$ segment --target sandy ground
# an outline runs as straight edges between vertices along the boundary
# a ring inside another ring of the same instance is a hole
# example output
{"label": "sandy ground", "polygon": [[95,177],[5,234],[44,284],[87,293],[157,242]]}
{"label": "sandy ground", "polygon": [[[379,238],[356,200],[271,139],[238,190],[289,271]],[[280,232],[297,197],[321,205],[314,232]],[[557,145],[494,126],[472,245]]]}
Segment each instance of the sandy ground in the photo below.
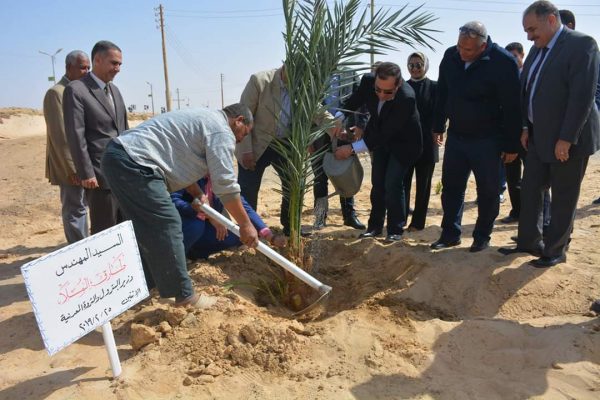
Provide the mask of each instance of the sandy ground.
{"label": "sandy ground", "polygon": [[[530,256],[501,256],[495,249],[509,244],[517,225],[496,225],[490,249],[477,254],[467,253],[476,212],[474,183],[470,181],[465,212],[462,246],[432,253],[427,246],[439,236],[441,216],[440,196],[433,195],[426,230],[406,234],[402,242],[390,245],[376,240],[356,240],[358,232],[342,225],[338,202],[333,198],[327,227],[310,238],[316,277],[335,288],[325,310],[317,319],[296,321],[283,309],[267,304],[260,280],[269,281],[281,270],[253,251],[229,251],[189,266],[197,287],[218,297],[218,304],[208,311],[184,312],[150,299],[112,321],[124,373],[119,379],[112,379],[100,332],[94,332],[50,358],[45,351],[20,273],[21,265],[65,245],[59,214],[58,190],[44,180],[45,128],[42,116],[31,114],[0,118],[0,179],[4,188],[0,203],[0,399],[268,399],[600,399],[600,321],[587,311],[591,301],[600,295],[600,254],[598,250],[600,207],[590,204],[600,193],[600,158],[592,157],[584,183],[568,263],[543,271],[527,266]],[[258,209],[269,224],[277,227],[279,196],[271,190],[262,190]],[[357,199],[360,218],[366,222],[369,206],[368,195],[370,187],[367,179]],[[156,340],[138,351],[131,347],[132,332],[147,332]],[[262,188],[275,188],[278,180],[270,173]],[[509,201],[501,206],[501,218],[510,211]],[[309,211],[305,212],[307,226],[313,222]],[[441,166],[437,166],[434,182],[438,182]]]}

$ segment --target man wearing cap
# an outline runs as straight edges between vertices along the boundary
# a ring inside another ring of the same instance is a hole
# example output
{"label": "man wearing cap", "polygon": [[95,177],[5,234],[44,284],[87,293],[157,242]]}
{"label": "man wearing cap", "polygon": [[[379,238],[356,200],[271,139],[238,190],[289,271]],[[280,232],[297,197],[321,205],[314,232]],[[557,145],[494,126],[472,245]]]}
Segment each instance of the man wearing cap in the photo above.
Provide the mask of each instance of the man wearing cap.
{"label": "man wearing cap", "polygon": [[511,54],[491,41],[482,22],[472,21],[460,27],[457,45],[446,50],[439,68],[436,105],[434,115],[433,131],[440,143],[447,119],[449,124],[442,170],[442,206],[444,211],[441,237],[432,244],[431,248],[437,250],[459,245],[462,231],[461,223],[464,206],[464,194],[471,170],[476,179],[478,215],[473,232],[473,241],[469,252],[478,252],[488,248],[494,221],[499,212],[500,160],[511,162],[516,158],[519,147],[519,136],[521,129],[521,112],[519,106],[519,74],[517,65]]}

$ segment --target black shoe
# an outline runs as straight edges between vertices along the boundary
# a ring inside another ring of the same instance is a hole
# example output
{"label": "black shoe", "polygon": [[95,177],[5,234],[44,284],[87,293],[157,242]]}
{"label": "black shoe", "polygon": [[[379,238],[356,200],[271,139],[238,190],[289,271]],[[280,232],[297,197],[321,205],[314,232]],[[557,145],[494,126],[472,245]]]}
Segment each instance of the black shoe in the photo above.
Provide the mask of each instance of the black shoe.
{"label": "black shoe", "polygon": [[487,240],[475,240],[468,251],[472,253],[479,252],[488,248],[489,246],[489,241]]}
{"label": "black shoe", "polygon": [[518,242],[518,236],[511,236],[510,239],[515,242]]}
{"label": "black shoe", "polygon": [[562,256],[549,257],[543,256],[537,259],[530,261],[529,264],[534,267],[539,268],[547,268],[552,267],[560,263],[566,262],[566,255],[560,255]]}
{"label": "black shoe", "polygon": [[598,314],[600,314],[600,299],[598,299],[593,302],[590,307],[590,310],[595,312]]}
{"label": "black shoe", "polygon": [[399,241],[402,239],[402,234],[388,234],[385,239],[385,242],[391,243]]}
{"label": "black shoe", "polygon": [[499,248],[498,251],[499,252],[504,255],[509,255],[519,253],[527,253],[532,255],[536,257],[542,257],[543,248],[532,249],[532,250],[520,248],[521,247],[510,248],[502,247],[504,248]]}
{"label": "black shoe", "polygon": [[509,215],[506,217],[501,219],[500,222],[504,224],[508,224],[512,223],[520,221],[518,220],[520,219],[511,215]]}
{"label": "black shoe", "polygon": [[592,202],[592,204],[596,204],[596,205],[600,204],[600,197],[596,199]]}
{"label": "black shoe", "polygon": [[459,239],[451,241],[446,241],[440,238],[435,242],[430,245],[430,249],[437,250],[452,247],[457,246],[461,244],[461,240]]}
{"label": "black shoe", "polygon": [[353,214],[346,217],[344,217],[343,224],[347,226],[349,226],[355,229],[363,230],[367,227],[359,221],[355,214]]}
{"label": "black shoe", "polygon": [[373,238],[381,235],[382,231],[383,230],[377,229],[372,229],[360,234],[359,237],[360,238]]}

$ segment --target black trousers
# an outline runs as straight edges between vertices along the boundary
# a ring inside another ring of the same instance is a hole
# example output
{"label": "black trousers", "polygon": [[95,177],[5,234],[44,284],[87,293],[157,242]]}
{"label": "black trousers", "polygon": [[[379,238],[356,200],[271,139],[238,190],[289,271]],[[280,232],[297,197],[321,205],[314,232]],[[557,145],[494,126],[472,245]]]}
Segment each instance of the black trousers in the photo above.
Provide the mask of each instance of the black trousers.
{"label": "black trousers", "polygon": [[[278,152],[269,146],[257,161],[254,171],[243,168],[238,162],[238,182],[240,186],[242,195],[254,210],[258,210],[257,206],[258,196],[264,171],[269,166],[273,166],[280,179],[283,177],[283,166],[285,161]],[[282,197],[280,218],[280,222],[285,231],[289,231],[289,192],[286,187],[282,183]]]}
{"label": "black trousers", "polygon": [[409,214],[410,200],[413,172],[416,174],[416,185],[415,204],[414,209],[409,227],[413,227],[419,229],[423,229],[425,226],[426,217],[430,198],[432,177],[434,171],[435,163],[418,161],[417,163],[408,169],[404,181],[404,187],[406,202],[406,217]]}

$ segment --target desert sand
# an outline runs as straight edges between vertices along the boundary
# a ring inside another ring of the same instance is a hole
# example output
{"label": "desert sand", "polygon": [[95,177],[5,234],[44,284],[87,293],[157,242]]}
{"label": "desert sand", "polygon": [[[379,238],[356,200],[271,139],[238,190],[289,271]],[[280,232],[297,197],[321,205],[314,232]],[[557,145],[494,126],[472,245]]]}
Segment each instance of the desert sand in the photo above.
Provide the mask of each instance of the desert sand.
{"label": "desert sand", "polygon": [[[387,244],[374,239],[357,240],[358,231],[343,226],[338,201],[331,198],[328,226],[310,237],[315,276],[334,288],[324,311],[312,319],[295,320],[284,310],[271,304],[260,289],[260,280],[270,281],[281,269],[253,250],[228,251],[189,265],[196,287],[219,298],[214,308],[195,312],[176,309],[151,297],[112,321],[124,373],[113,380],[100,332],[93,332],[50,358],[45,350],[20,273],[23,264],[66,245],[59,214],[58,189],[44,180],[45,126],[41,113],[28,110],[0,110],[0,177],[3,187],[0,203],[0,399],[484,399],[600,399],[600,320],[587,310],[592,300],[600,296],[600,207],[590,204],[600,193],[600,157],[591,157],[584,183],[567,263],[542,271],[529,266],[530,255],[501,256],[496,248],[509,245],[517,224],[496,224],[490,248],[474,255],[467,251],[476,214],[474,181],[470,180],[465,207],[463,245],[434,253],[427,246],[440,235],[441,197],[433,193],[426,230],[406,234],[401,243]],[[272,189],[279,184],[272,171],[263,183],[258,210],[271,226],[279,226],[279,197]],[[356,201],[360,219],[365,223],[369,212],[369,160],[365,158],[366,179]],[[131,344],[132,330],[138,340],[146,333],[152,342],[135,351]],[[500,218],[509,213],[510,201],[501,205]],[[433,184],[440,180],[441,163],[437,165]],[[306,209],[305,225],[312,224],[311,211]],[[305,204],[313,205],[309,194]]]}

